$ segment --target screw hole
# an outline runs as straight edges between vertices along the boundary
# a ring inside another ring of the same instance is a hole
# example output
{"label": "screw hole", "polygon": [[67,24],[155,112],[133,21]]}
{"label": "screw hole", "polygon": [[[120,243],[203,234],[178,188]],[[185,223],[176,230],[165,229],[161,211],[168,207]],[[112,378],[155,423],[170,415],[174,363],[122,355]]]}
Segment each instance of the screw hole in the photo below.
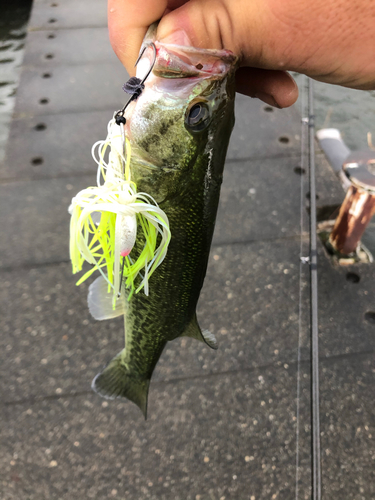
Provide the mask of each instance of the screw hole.
{"label": "screw hole", "polygon": [[298,166],[294,168],[294,172],[299,175],[304,175],[306,173],[305,169],[299,166]]}
{"label": "screw hole", "polygon": [[52,76],[51,73],[45,73],[41,76],[44,78],[50,78]]}
{"label": "screw hole", "polygon": [[57,20],[53,18],[51,18],[51,20],[50,18],[48,22],[51,23],[55,23]]}
{"label": "screw hole", "polygon": [[54,54],[46,54],[45,57],[47,59],[53,59],[54,58]]}
{"label": "screw hole", "polygon": [[371,311],[367,311],[364,316],[364,319],[368,322],[374,324],[375,324],[375,312]]}
{"label": "screw hole", "polygon": [[52,2],[51,7],[57,7],[58,5],[58,3],[53,3]]}
{"label": "screw hole", "polygon": [[279,142],[283,144],[287,144],[291,141],[290,140],[287,136],[280,136],[278,139]]}
{"label": "screw hole", "polygon": [[37,131],[42,131],[46,129],[47,127],[44,123],[40,123],[38,124],[33,128]]}
{"label": "screw hole", "polygon": [[49,101],[49,99],[45,98],[43,98],[39,100],[39,103],[42,104],[47,104]]}
{"label": "screw hole", "polygon": [[355,283],[359,283],[360,279],[360,276],[357,274],[353,272],[348,272],[346,275],[346,279],[348,282]]}
{"label": "screw hole", "polygon": [[273,112],[274,110],[275,109],[270,106],[266,106],[262,109],[266,112]]}
{"label": "screw hole", "polygon": [[47,38],[49,39],[53,39],[57,36],[56,35],[52,33],[48,35]]}
{"label": "screw hole", "polygon": [[[310,192],[307,192],[306,194],[306,198],[309,199],[310,199]],[[317,201],[319,199],[319,195],[315,194],[317,195],[315,197]]]}
{"label": "screw hole", "polygon": [[36,157],[31,159],[31,164],[35,166],[43,164],[43,160],[44,161],[42,157]]}
{"label": "screw hole", "polygon": [[199,63],[199,64],[196,65],[196,69],[201,70],[203,67],[203,65]]}

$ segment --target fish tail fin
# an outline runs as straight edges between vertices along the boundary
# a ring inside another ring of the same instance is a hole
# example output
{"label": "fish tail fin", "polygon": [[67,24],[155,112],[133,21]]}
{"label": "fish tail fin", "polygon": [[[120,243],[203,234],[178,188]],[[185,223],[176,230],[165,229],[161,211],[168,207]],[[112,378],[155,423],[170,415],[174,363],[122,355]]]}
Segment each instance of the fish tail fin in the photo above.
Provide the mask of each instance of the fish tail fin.
{"label": "fish tail fin", "polygon": [[132,375],[132,374],[123,361],[124,349],[109,362],[107,366],[93,379],[91,388],[97,393],[103,397],[108,399],[127,398],[136,404],[140,408],[146,420],[147,416],[147,408],[148,394],[150,379],[146,378],[138,378]]}

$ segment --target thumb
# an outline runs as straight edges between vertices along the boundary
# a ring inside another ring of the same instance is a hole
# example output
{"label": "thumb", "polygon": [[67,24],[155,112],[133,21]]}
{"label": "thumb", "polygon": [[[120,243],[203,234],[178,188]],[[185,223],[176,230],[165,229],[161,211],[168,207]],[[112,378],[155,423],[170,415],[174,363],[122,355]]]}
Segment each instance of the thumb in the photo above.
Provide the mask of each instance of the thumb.
{"label": "thumb", "polygon": [[[282,108],[292,105],[298,99],[298,87],[290,75],[284,71],[267,69],[262,60],[263,50],[263,43],[267,35],[264,31],[268,23],[265,18],[267,11],[259,5],[257,0],[235,0],[191,0],[163,16],[158,26],[157,39],[163,42],[213,49],[226,49],[230,50],[239,57],[240,66],[247,66],[240,71],[237,81],[237,91],[252,97],[258,97],[263,101],[274,106]],[[251,22],[251,31],[249,27],[249,18]],[[255,70],[248,66],[260,68]]]}
{"label": "thumb", "polygon": [[250,10],[255,3],[242,0],[233,1],[223,0],[190,0],[178,8],[163,16],[158,27],[158,40],[166,42],[180,44],[189,44],[196,47],[214,49],[229,49],[239,57],[242,51],[241,44],[242,35],[241,18],[242,7],[246,4],[248,12],[250,3]]}

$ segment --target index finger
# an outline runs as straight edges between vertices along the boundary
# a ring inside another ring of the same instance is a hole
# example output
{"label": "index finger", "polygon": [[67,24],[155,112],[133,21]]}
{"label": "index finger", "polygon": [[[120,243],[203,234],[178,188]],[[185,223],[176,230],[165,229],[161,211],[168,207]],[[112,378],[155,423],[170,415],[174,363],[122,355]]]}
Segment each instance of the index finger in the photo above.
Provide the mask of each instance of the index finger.
{"label": "index finger", "polygon": [[115,52],[128,71],[131,76],[135,74],[134,66],[145,34],[148,28],[152,23],[161,19],[165,13],[178,7],[188,0],[143,0],[139,1],[129,0],[108,0],[108,23],[110,42]]}

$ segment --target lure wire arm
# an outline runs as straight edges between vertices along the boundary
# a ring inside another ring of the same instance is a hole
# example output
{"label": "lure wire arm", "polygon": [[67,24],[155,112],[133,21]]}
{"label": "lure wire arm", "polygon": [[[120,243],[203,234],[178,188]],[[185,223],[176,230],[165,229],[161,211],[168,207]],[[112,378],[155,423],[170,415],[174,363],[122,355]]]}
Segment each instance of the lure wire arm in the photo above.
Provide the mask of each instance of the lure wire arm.
{"label": "lure wire arm", "polygon": [[134,66],[138,66],[137,65],[147,49],[152,46],[153,50],[153,60],[151,65],[148,71],[142,80],[136,77],[131,77],[122,87],[124,91],[132,95],[128,101],[121,110],[117,111],[114,116],[117,125],[121,124],[125,125],[126,121],[124,114],[127,107],[131,102],[137,99],[142,92],[144,88],[144,84],[146,80],[152,71],[156,62],[156,58],[157,54],[156,47],[154,43],[150,42],[143,47]]}
{"label": "lure wire arm", "polygon": [[118,298],[119,297],[121,296],[122,285],[124,277],[125,259],[125,257],[122,258],[122,259],[120,275],[120,282]]}
{"label": "lure wire arm", "polygon": [[[149,44],[145,44],[142,48],[135,64],[135,68],[147,49],[151,46],[153,49],[153,60],[151,65],[149,69],[145,75],[142,80],[136,77],[131,77],[123,86],[123,90],[129,94],[131,94],[131,97],[121,110],[116,113],[114,117],[117,125],[124,124],[125,126],[126,120],[124,116],[125,110],[130,103],[131,102],[137,99],[142,92],[144,88],[144,83],[151,73],[155,64],[156,60],[157,51],[154,43],[150,42]],[[121,294],[122,284],[124,279],[125,257],[123,257],[121,265],[120,278],[119,297]],[[121,133],[123,145],[123,149],[125,150],[125,137],[124,130],[125,129],[121,128]],[[123,166],[124,174],[125,176],[125,165],[123,161]]]}

